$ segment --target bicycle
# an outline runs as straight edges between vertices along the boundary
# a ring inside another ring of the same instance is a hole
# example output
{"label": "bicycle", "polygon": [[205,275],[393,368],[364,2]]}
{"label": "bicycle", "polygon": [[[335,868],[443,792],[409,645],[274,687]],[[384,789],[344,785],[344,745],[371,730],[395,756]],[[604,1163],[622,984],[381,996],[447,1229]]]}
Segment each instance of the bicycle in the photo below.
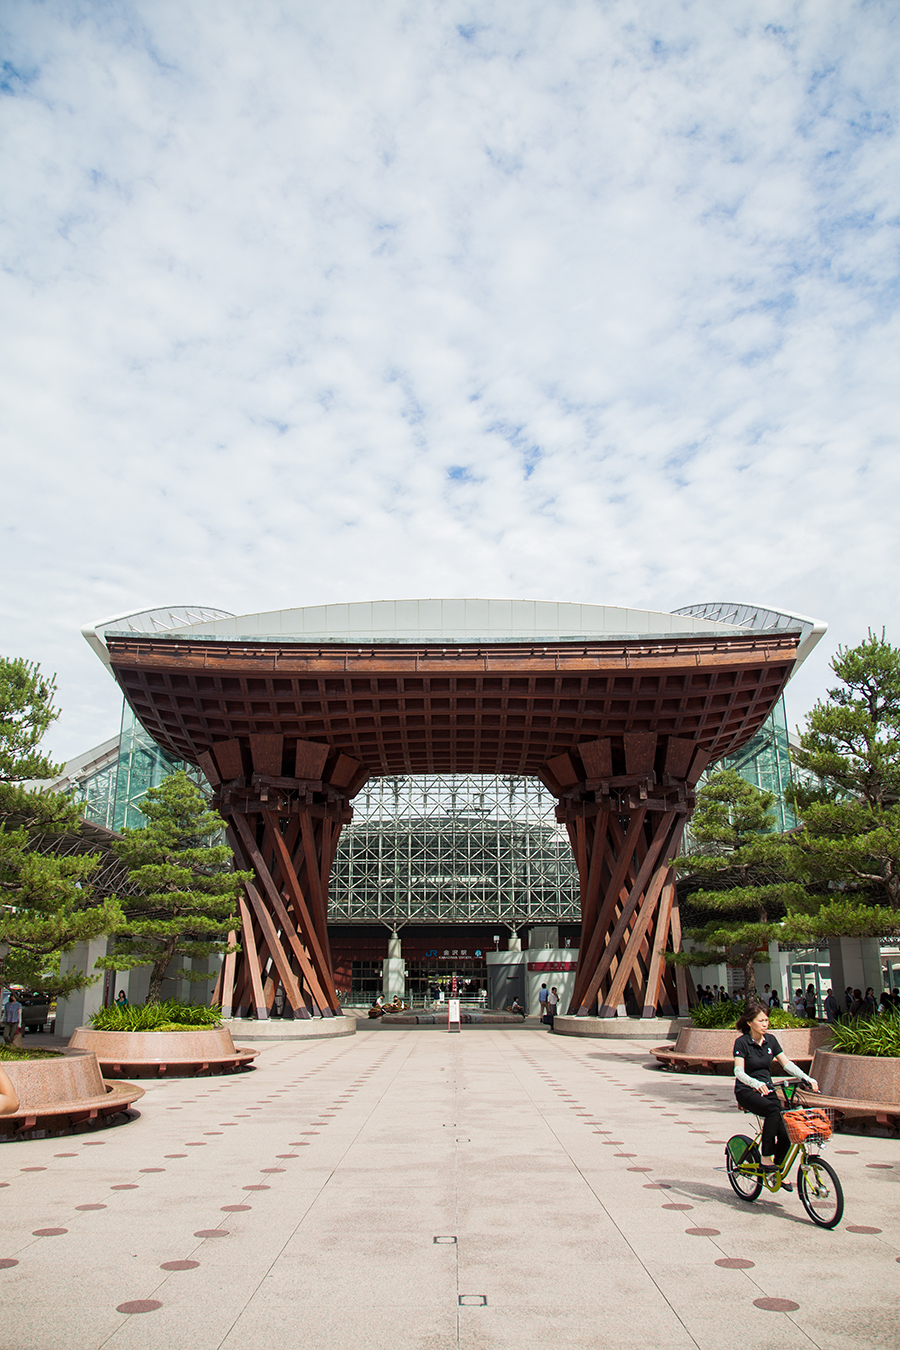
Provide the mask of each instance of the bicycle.
{"label": "bicycle", "polygon": [[834,1228],[842,1218],[844,1206],[843,1191],[836,1171],[819,1155],[833,1131],[833,1110],[820,1107],[795,1109],[792,1104],[800,1078],[780,1079],[774,1086],[782,1090],[785,1103],[783,1117],[792,1146],[782,1163],[771,1172],[762,1171],[760,1147],[762,1136],[762,1122],[753,1140],[739,1133],[728,1140],[725,1151],[727,1175],[733,1190],[743,1201],[754,1202],[765,1188],[773,1194],[778,1192],[786,1181],[796,1158],[800,1159],[797,1174],[797,1191],[806,1211],[815,1224],[826,1229]]}

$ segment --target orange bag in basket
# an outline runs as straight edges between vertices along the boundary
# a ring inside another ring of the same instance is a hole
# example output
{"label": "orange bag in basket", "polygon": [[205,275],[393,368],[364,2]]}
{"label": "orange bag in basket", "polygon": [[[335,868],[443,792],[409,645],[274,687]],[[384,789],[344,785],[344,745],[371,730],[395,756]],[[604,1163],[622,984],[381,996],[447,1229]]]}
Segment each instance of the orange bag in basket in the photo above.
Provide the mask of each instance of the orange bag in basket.
{"label": "orange bag in basket", "polygon": [[832,1135],[832,1125],[828,1115],[822,1108],[809,1108],[785,1112],[783,1118],[791,1141],[798,1144],[813,1135],[828,1140]]}

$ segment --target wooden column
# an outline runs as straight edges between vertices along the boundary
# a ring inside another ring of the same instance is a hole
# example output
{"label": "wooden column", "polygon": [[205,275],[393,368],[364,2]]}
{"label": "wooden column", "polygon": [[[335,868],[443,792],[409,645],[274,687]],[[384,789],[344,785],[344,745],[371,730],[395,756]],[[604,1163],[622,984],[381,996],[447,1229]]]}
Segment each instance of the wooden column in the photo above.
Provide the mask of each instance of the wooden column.
{"label": "wooden column", "polygon": [[280,989],[294,1018],[331,1017],[341,1012],[334,982],[327,929],[328,881],[342,827],[352,818],[349,801],[369,775],[358,762],[319,743],[289,742],[281,735],[249,736],[249,746],[239,741],[217,742],[200,760],[215,789],[214,804],[226,820],[228,841],[239,869],[254,874],[239,901],[241,917],[241,952],[227,959],[220,984],[222,1003],[264,1019],[269,1016]]}
{"label": "wooden column", "polygon": [[682,835],[694,804],[694,786],[710,758],[691,741],[648,733],[625,734],[621,744],[602,740],[583,744],[545,764],[540,777],[559,799],[556,818],[566,825],[578,866],[581,894],[582,928],[578,966],[569,1014],[611,1018],[626,1001],[626,990],[645,1019],[656,1015],[657,1007],[673,1015],[689,1002],[685,972],[666,963],[666,953],[681,950],[681,932],[671,860],[679,851]]}

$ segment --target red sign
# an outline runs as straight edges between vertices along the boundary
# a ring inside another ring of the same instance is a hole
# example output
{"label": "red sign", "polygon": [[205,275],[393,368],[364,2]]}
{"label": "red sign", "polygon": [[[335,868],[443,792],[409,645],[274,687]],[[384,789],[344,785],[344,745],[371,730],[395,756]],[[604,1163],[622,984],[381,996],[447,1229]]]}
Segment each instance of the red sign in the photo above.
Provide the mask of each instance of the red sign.
{"label": "red sign", "polygon": [[554,962],[529,962],[526,969],[530,972],[539,972],[543,973],[564,972],[577,969],[577,962],[573,961],[556,961]]}
{"label": "red sign", "polygon": [[453,974],[451,981],[451,996],[455,998],[457,995],[457,976]]}

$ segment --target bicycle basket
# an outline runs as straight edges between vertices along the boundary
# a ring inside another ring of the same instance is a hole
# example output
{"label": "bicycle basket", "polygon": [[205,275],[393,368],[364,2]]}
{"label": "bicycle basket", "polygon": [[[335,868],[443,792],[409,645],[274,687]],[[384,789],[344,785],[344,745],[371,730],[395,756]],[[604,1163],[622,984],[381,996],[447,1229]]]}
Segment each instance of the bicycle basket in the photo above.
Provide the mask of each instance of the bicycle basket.
{"label": "bicycle basket", "polygon": [[811,1108],[791,1110],[783,1113],[783,1119],[790,1141],[795,1144],[804,1143],[821,1143],[831,1138],[833,1131],[834,1113],[832,1108],[817,1107]]}

